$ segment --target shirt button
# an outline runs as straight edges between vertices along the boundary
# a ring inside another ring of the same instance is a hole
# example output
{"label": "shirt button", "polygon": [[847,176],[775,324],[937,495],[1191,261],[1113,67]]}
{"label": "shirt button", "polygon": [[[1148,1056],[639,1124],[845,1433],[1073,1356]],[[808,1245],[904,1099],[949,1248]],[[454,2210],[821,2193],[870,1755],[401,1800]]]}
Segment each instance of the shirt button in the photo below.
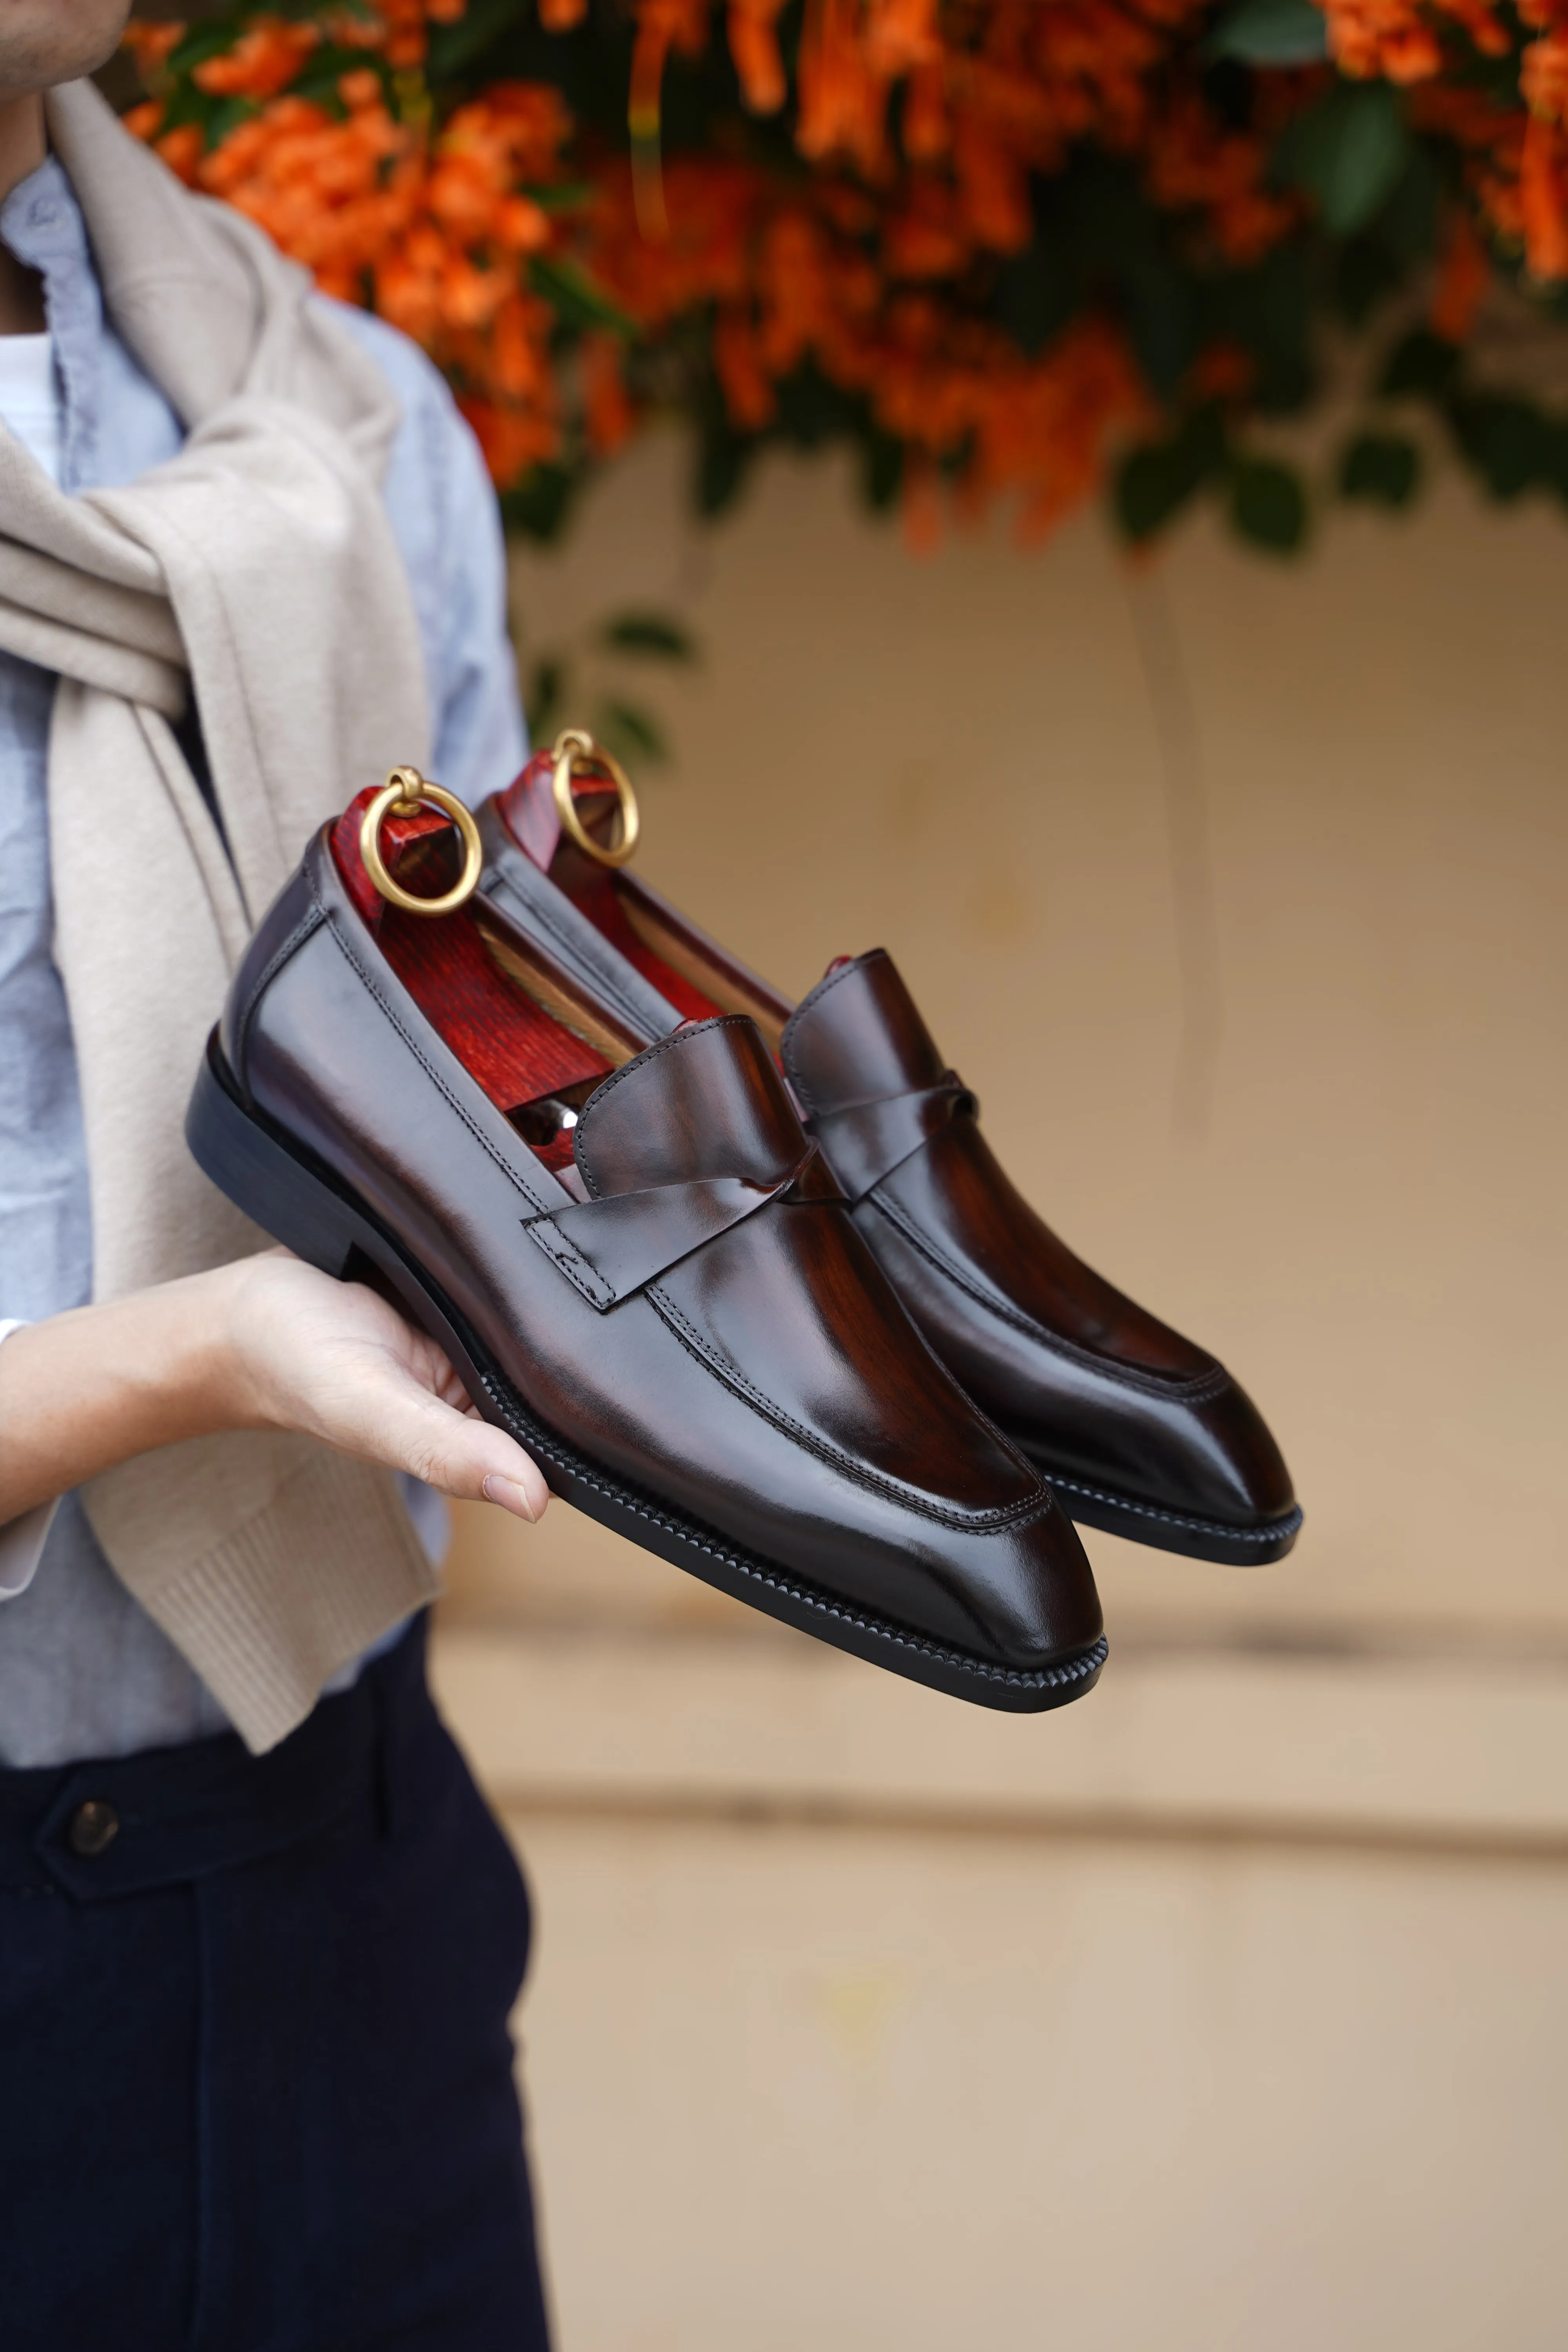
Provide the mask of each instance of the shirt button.
{"label": "shirt button", "polygon": [[81,1858],[96,1858],[105,1852],[117,1835],[121,1826],[119,1814],[110,1803],[100,1801],[87,1801],[79,1806],[71,1815],[67,1829],[67,1841],[73,1853]]}

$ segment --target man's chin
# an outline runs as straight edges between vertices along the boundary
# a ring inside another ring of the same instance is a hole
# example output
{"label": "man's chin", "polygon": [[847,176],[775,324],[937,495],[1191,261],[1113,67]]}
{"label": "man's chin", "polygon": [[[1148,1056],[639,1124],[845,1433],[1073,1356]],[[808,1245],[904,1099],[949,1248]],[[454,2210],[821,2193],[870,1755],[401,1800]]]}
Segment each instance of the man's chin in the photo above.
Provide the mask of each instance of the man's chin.
{"label": "man's chin", "polygon": [[0,105],[94,73],[114,55],[132,11],[130,0],[6,0],[0,11]]}

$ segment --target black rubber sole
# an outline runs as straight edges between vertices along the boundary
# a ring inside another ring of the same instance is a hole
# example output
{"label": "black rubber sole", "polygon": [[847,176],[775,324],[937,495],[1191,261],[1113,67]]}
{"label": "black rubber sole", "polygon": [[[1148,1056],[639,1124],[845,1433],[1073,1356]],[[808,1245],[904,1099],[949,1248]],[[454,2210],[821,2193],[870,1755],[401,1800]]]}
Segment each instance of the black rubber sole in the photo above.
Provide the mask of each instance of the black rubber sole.
{"label": "black rubber sole", "polygon": [[596,1520],[730,1596],[855,1656],[955,1697],[1004,1711],[1038,1714],[1068,1704],[1093,1688],[1108,1654],[1104,1637],[1050,1667],[1022,1671],[976,1657],[816,1588],[786,1569],[748,1552],[598,1465],[536,1417],[496,1366],[458,1312],[364,1206],[278,1129],[242,1103],[214,1034],[185,1119],[187,1144],[203,1171],[245,1213],[296,1255],[337,1277],[367,1266],[375,1270],[413,1318],[442,1345],[485,1417],[509,1432],[538,1462],[552,1492]]}
{"label": "black rubber sole", "polygon": [[1163,1550],[1228,1565],[1263,1565],[1279,1559],[1290,1552],[1304,1520],[1300,1506],[1280,1519],[1249,1529],[1169,1510],[1085,1484],[1056,1468],[1040,1454],[1031,1454],[1031,1459],[1074,1521]]}

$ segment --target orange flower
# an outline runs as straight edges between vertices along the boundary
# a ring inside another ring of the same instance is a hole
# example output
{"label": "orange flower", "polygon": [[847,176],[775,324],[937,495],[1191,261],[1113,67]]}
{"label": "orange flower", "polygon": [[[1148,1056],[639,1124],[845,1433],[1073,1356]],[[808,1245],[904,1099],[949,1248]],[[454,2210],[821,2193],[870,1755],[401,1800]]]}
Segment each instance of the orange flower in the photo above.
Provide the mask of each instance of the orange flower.
{"label": "orange flower", "polygon": [[900,520],[905,545],[912,554],[931,555],[941,543],[943,520],[940,479],[935,467],[927,459],[912,458],[906,460],[900,497]]}
{"label": "orange flower", "polygon": [[953,162],[964,220],[980,246],[1002,252],[1018,251],[1027,246],[1034,232],[1026,170],[1022,158],[1011,152],[977,110],[961,116],[954,139]]}
{"label": "orange flower", "polygon": [[776,411],[776,397],[763,362],[756,333],[748,310],[736,308],[722,310],[715,325],[713,346],[714,363],[730,420],[742,432],[759,432],[771,423]]}
{"label": "orange flower", "polygon": [[1450,222],[1427,319],[1433,332],[1457,346],[1468,336],[1478,305],[1490,279],[1490,261],[1468,215],[1457,212]]}
{"label": "orange flower", "polygon": [[905,153],[911,163],[931,162],[946,152],[951,143],[951,126],[946,100],[946,68],[942,59],[917,67],[907,82],[902,121],[902,141]]}
{"label": "orange flower", "polygon": [[867,174],[875,173],[882,163],[887,79],[872,68],[860,38],[856,0],[808,0],[797,70],[799,108],[796,142],[803,155],[816,162],[839,152],[850,156]]}
{"label": "orange flower", "polygon": [[[592,194],[562,205],[570,118],[553,88],[518,82],[487,88],[454,107],[423,78],[430,26],[462,16],[465,0],[329,0],[312,11],[254,14],[193,77],[203,91],[248,101],[210,153],[195,124],[166,131],[177,30],[138,26],[132,41],[153,97],[127,119],[186,179],[243,209],[331,291],[373,306],[418,338],[451,380],[500,482],[543,460],[608,456],[637,425],[620,339],[558,320],[533,256],[586,268],[682,378],[692,348],[705,352],[735,431],[767,432],[788,380],[807,365],[903,446],[905,532],[930,545],[943,524],[1006,500],[1026,535],[1046,530],[1099,487],[1118,442],[1149,425],[1149,396],[1121,331],[1091,300],[1033,357],[987,314],[995,256],[1020,253],[1036,236],[1034,184],[1087,151],[1115,157],[1175,227],[1193,270],[1252,268],[1300,218],[1299,200],[1271,185],[1267,166],[1280,130],[1332,81],[1330,68],[1255,73],[1244,113],[1219,113],[1199,54],[1213,0],[804,0],[795,90],[795,168],[735,120],[706,152],[661,155],[662,85],[670,52],[696,57],[724,35],[749,113],[776,115],[791,96],[773,0],[633,0],[632,161],[584,141],[571,163]],[[1468,77],[1472,54],[1511,56],[1516,36],[1498,0],[1321,0],[1338,71],[1402,85],[1412,126],[1457,153],[1465,197],[1448,226],[1429,314],[1437,332],[1462,340],[1489,277],[1489,240],[1521,248],[1536,278],[1568,278],[1568,0],[1522,0],[1521,98]],[[1255,386],[1249,353],[1215,341],[1193,362],[1183,395],[1246,404]],[[363,56],[325,101],[308,75],[321,38]],[[583,21],[587,0],[538,0],[540,23],[558,32]]]}
{"label": "orange flower", "polygon": [[756,114],[776,113],[787,96],[787,83],[775,27],[784,0],[730,0],[727,16],[728,42],[746,107]]}
{"label": "orange flower", "polygon": [[942,48],[936,29],[936,0],[866,0],[866,17],[863,40],[870,69],[891,79],[940,59]]}
{"label": "orange flower", "polygon": [[1150,132],[1145,182],[1155,203],[1165,209],[1202,211],[1219,253],[1243,268],[1256,262],[1293,225],[1300,211],[1295,200],[1273,193],[1268,186],[1268,142],[1253,135],[1220,131],[1195,91],[1174,99],[1163,121]]}
{"label": "orange flower", "polygon": [[132,56],[144,83],[152,81],[189,29],[184,22],[150,23],[133,18],[126,26],[121,38]]}
{"label": "orange flower", "polygon": [[584,338],[581,352],[584,430],[589,448],[596,457],[609,457],[621,447],[632,431],[635,416],[622,373],[620,342],[614,335],[592,333]]}
{"label": "orange flower", "polygon": [[278,17],[259,16],[243,32],[230,51],[195,66],[191,78],[198,89],[213,96],[238,96],[264,101],[286,89],[321,40],[321,31],[315,25],[287,22]]}
{"label": "orange flower", "polygon": [[1557,26],[1529,45],[1523,55],[1521,74],[1521,92],[1531,113],[1545,121],[1562,121],[1568,111],[1568,26]]}
{"label": "orange flower", "polygon": [[371,68],[358,68],[342,74],[338,81],[338,94],[344,106],[353,112],[374,107],[381,101],[383,93],[380,77]]}
{"label": "orange flower", "polygon": [[1547,282],[1568,278],[1568,152],[1561,130],[1532,114],[1526,123],[1520,173],[1519,192],[1527,265],[1533,277]]}
{"label": "orange flower", "polygon": [[927,177],[911,183],[907,208],[886,221],[882,237],[882,257],[889,274],[902,278],[938,278],[955,275],[970,260],[972,242],[960,217],[956,194],[943,181]]}
{"label": "orange flower", "polygon": [[1329,50],[1342,73],[1360,79],[1383,77],[1400,84],[1430,79],[1441,68],[1441,52],[1436,35],[1412,0],[1321,0],[1327,23]]}
{"label": "orange flower", "polygon": [[155,151],[176,176],[189,184],[194,183],[205,144],[201,130],[194,124],[184,124],[154,140]]}

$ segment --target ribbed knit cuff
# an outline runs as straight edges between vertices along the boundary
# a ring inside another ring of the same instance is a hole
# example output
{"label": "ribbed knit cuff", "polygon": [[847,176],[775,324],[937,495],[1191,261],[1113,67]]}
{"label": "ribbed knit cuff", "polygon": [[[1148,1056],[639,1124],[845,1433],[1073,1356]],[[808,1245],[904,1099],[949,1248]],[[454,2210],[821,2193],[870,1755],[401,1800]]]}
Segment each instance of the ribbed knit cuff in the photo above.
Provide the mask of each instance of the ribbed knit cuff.
{"label": "ribbed knit cuff", "polygon": [[225,1709],[253,1753],[272,1748],[306,1718],[330,1677],[439,1591],[439,1578],[421,1548],[389,1474],[322,1452],[310,1456],[279,1487],[270,1504],[199,1559],[139,1596]]}

